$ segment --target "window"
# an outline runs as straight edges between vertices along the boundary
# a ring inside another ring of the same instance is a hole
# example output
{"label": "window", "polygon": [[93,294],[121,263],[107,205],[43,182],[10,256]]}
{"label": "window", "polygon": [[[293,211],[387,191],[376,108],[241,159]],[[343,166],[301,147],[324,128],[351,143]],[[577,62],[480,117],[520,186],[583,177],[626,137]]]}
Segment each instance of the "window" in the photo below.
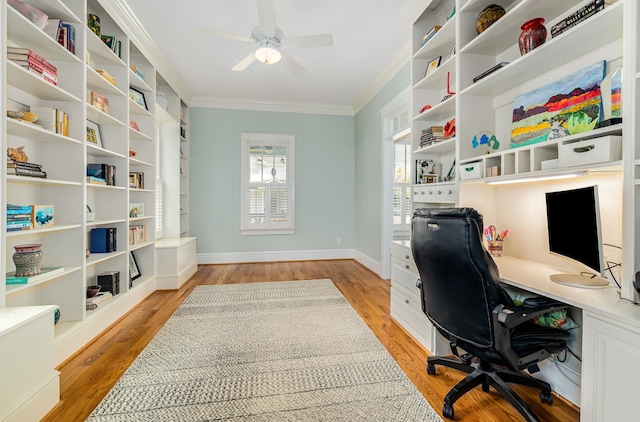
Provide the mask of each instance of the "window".
{"label": "window", "polygon": [[245,235],[278,234],[291,234],[295,233],[294,216],[294,146],[295,136],[291,134],[277,134],[241,133],[242,151],[241,175],[242,185],[242,214],[241,233]]}
{"label": "window", "polygon": [[394,143],[394,172],[393,195],[393,223],[394,233],[408,232],[410,228],[412,214],[411,209],[411,189],[410,162],[411,152],[409,143],[406,141],[403,143]]}

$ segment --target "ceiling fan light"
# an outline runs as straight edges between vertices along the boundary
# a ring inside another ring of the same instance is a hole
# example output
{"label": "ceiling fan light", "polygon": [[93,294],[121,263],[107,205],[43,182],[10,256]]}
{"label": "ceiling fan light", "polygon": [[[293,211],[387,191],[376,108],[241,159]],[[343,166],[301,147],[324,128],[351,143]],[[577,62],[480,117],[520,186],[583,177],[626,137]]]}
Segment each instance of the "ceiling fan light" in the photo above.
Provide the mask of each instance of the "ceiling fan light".
{"label": "ceiling fan light", "polygon": [[261,62],[268,65],[277,63],[282,59],[281,53],[277,50],[266,45],[264,45],[257,49],[255,53],[256,59]]}

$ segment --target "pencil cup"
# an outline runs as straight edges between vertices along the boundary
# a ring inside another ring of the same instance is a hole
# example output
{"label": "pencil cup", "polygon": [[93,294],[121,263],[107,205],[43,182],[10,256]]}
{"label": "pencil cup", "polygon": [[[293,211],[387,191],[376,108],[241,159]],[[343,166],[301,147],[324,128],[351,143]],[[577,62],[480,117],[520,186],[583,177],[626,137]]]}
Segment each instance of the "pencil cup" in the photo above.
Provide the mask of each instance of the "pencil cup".
{"label": "pencil cup", "polygon": [[491,240],[493,241],[488,241],[488,249],[491,255],[494,256],[498,257],[502,255],[503,247],[503,241],[501,240]]}

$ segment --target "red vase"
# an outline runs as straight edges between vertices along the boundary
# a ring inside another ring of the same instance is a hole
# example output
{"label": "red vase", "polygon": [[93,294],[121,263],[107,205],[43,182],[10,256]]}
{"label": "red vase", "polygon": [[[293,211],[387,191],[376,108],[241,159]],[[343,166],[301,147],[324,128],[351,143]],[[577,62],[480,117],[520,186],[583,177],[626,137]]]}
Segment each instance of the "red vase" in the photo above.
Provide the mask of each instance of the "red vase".
{"label": "red vase", "polygon": [[546,41],[547,31],[544,25],[544,18],[535,18],[524,23],[521,27],[522,31],[518,39],[521,55],[526,54],[541,45]]}

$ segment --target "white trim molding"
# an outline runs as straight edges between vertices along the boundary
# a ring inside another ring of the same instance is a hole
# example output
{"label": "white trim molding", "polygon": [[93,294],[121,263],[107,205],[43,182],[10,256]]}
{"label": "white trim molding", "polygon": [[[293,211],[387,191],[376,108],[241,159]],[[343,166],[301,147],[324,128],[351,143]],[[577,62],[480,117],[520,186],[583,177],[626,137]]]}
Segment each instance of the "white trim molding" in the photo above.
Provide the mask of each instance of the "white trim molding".
{"label": "white trim molding", "polygon": [[350,249],[337,249],[335,250],[313,250],[291,251],[266,251],[226,253],[201,253],[197,254],[197,260],[198,264],[215,264],[238,263],[270,262],[283,261],[327,260],[334,259],[354,259],[354,250]]}
{"label": "white trim molding", "polygon": [[255,99],[247,99],[224,97],[193,97],[190,106],[196,107],[258,111],[283,112],[292,113],[329,115],[354,116],[353,107],[329,104],[309,103],[279,101],[275,101]]}
{"label": "white trim molding", "polygon": [[358,251],[354,251],[354,259],[358,262],[363,265],[376,274],[382,278],[382,263],[373,259],[366,255]]}

